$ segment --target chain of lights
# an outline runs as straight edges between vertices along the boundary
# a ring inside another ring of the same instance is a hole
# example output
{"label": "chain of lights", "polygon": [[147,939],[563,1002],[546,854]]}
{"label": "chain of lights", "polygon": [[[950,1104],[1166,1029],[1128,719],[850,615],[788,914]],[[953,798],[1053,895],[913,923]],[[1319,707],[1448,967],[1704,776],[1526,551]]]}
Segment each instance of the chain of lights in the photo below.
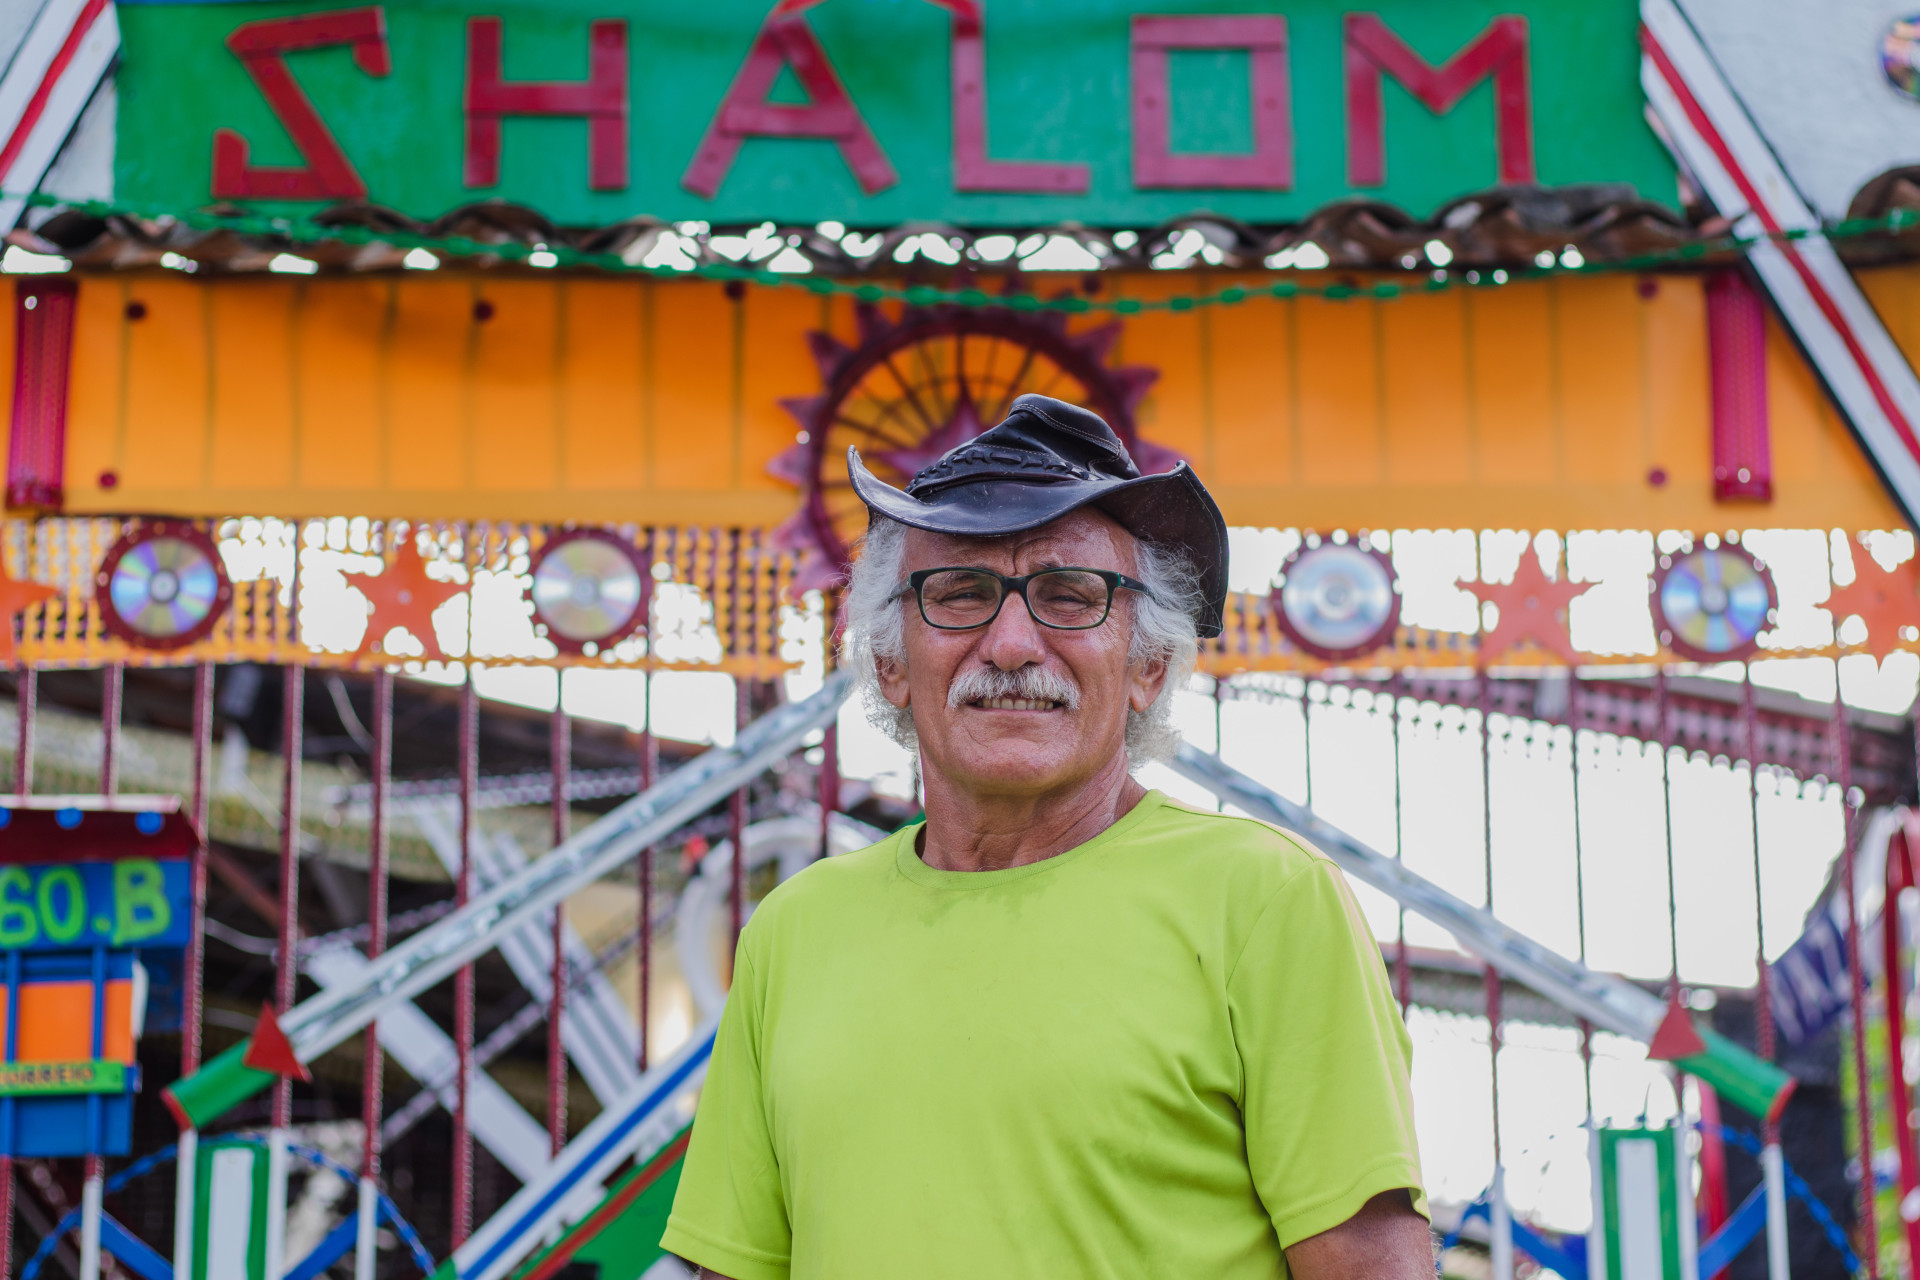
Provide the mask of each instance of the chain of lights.
{"label": "chain of lights", "polygon": [[39,194],[0,193],[36,206],[58,208],[99,218],[124,217],[150,222],[169,221],[195,229],[275,238],[291,245],[325,242],[426,250],[442,257],[527,260],[539,253],[550,265],[589,267],[615,274],[674,279],[694,278],[801,290],[819,295],[848,296],[863,302],[899,301],[914,307],[946,306],[1041,311],[1114,313],[1182,312],[1261,299],[1322,298],[1335,301],[1356,298],[1392,299],[1469,288],[1484,288],[1547,278],[1632,273],[1697,264],[1715,256],[1744,254],[1754,244],[1820,238],[1835,242],[1920,228],[1920,210],[1897,209],[1881,217],[1845,220],[1823,228],[1794,228],[1751,237],[1730,235],[1699,240],[1667,250],[1609,261],[1462,272],[1437,271],[1416,281],[1302,283],[1292,279],[1156,298],[1063,296],[1048,299],[1025,293],[997,294],[974,288],[955,289],[849,281],[816,274],[786,274],[727,264],[698,264],[684,268],[629,263],[616,254],[585,251],[558,244],[541,246],[350,227],[325,226],[303,219],[179,210],[134,210],[106,202],[70,201]]}

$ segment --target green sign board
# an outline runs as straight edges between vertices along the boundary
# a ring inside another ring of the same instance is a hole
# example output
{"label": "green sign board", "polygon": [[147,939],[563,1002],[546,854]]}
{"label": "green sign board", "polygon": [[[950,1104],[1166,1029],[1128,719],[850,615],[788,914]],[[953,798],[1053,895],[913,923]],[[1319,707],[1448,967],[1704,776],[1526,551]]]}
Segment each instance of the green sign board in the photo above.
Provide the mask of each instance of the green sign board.
{"label": "green sign board", "polygon": [[270,1200],[269,1152],[263,1143],[236,1139],[201,1142],[196,1151],[193,1263],[190,1280],[262,1280],[266,1273],[267,1211]]}
{"label": "green sign board", "polygon": [[128,1069],[125,1063],[109,1060],[0,1062],[0,1096],[28,1096],[110,1094],[126,1092],[128,1087]]}
{"label": "green sign board", "polygon": [[1606,1275],[1593,1280],[1682,1280],[1680,1229],[1678,1132],[1671,1128],[1653,1129],[1603,1129],[1599,1131],[1603,1222],[1595,1225],[1605,1236]]}
{"label": "green sign board", "polygon": [[109,862],[95,861],[48,864],[15,864],[0,866],[0,950],[82,950],[95,946],[161,948],[183,947],[189,940],[191,913],[190,867],[184,859],[127,858]]}
{"label": "green sign board", "polygon": [[721,224],[836,221],[864,227],[928,219],[979,227],[1060,222],[1143,227],[1203,209],[1259,224],[1297,220],[1341,198],[1381,199],[1423,217],[1451,198],[1502,183],[1624,183],[1657,202],[1675,199],[1675,169],[1643,120],[1634,0],[1380,0],[1362,8],[1327,0],[991,0],[706,0],[552,0],[499,5],[473,0],[411,0],[374,5],[122,3],[115,198],[132,209],[198,208],[218,199],[292,213],[360,197],[423,219],[487,198],[532,206],[562,225],[601,225],[640,215]]}

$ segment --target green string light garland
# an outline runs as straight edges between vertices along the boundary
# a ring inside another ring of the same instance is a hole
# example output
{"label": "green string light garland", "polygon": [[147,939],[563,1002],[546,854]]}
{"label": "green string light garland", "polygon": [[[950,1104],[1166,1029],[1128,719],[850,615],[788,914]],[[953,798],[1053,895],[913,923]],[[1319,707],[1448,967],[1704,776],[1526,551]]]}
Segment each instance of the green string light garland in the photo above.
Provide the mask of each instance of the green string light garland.
{"label": "green string light garland", "polygon": [[796,289],[823,296],[848,296],[862,302],[898,301],[914,307],[956,306],[1033,312],[1180,313],[1204,307],[1236,305],[1250,300],[1313,297],[1336,301],[1364,297],[1384,300],[1563,277],[1634,273],[1686,265],[1720,254],[1742,254],[1756,245],[1822,237],[1831,242],[1902,231],[1920,224],[1920,211],[1899,209],[1877,218],[1848,219],[1823,228],[1794,229],[1751,237],[1728,235],[1618,260],[1473,272],[1441,270],[1415,284],[1382,279],[1366,284],[1306,284],[1289,279],[1160,298],[1093,298],[1076,295],[1045,299],[1029,293],[995,294],[976,288],[956,289],[851,281],[812,273],[781,273],[730,264],[696,264],[688,268],[652,267],[630,263],[616,254],[583,251],[559,244],[539,247],[512,242],[488,243],[465,237],[433,237],[408,232],[325,226],[308,220],[189,211],[145,212],[96,201],[67,201],[34,192],[24,197],[30,205],[60,208],[99,218],[129,217],[144,221],[170,221],[195,229],[276,238],[295,245],[325,242],[426,250],[446,258],[492,257],[525,261],[540,252],[554,258],[554,265],[591,267],[613,273],[664,279],[698,279]]}

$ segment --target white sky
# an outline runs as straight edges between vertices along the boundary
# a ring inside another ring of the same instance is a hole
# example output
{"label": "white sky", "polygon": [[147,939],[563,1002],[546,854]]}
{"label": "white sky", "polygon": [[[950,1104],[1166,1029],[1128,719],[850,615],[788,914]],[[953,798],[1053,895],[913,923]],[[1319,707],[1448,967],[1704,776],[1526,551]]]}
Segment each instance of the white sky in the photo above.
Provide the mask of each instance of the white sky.
{"label": "white sky", "polygon": [[[1392,719],[1384,701],[1316,687],[1312,693],[1312,804],[1323,817],[1384,852],[1402,852],[1412,868],[1471,903],[1486,901],[1485,851],[1478,716],[1454,707],[1402,705],[1400,821],[1395,820]],[[1669,968],[1666,825],[1658,751],[1585,732],[1577,740],[1581,782],[1578,851],[1586,902],[1584,952],[1594,967],[1652,980]],[[1521,553],[1537,554],[1557,574],[1564,547],[1576,579],[1600,584],[1572,606],[1574,640],[1587,653],[1653,653],[1653,629],[1646,602],[1657,539],[1631,530],[1533,535],[1524,532],[1398,531],[1389,540],[1403,587],[1403,620],[1416,626],[1471,631],[1476,603],[1454,580],[1475,577],[1481,556],[1491,580],[1510,580]],[[1500,916],[1567,956],[1582,955],[1569,730],[1493,718],[1493,905]],[[1752,822],[1745,769],[1675,756],[1672,816],[1681,975],[1688,982],[1746,988],[1754,982],[1756,927]],[[1583,1230],[1590,1219],[1578,1036],[1571,1030],[1513,1024],[1504,1030],[1501,1113],[1510,1198],[1521,1217],[1553,1228]],[[1415,1010],[1416,1111],[1431,1194],[1441,1201],[1468,1201],[1488,1183],[1492,1159],[1485,1019]],[[1791,944],[1839,846],[1840,806],[1830,786],[1761,773],[1760,901],[1770,958]],[[1223,745],[1226,761],[1296,800],[1308,799],[1299,679],[1262,677],[1273,697],[1215,702],[1204,679],[1180,698],[1179,719],[1188,739],[1208,751]],[[1762,638],[1765,650],[1827,644],[1833,635],[1822,602],[1832,581],[1850,582],[1861,546],[1835,531],[1748,531],[1739,539],[1773,568],[1780,597],[1776,628]],[[557,673],[513,661],[553,653],[532,629],[523,554],[503,573],[475,576],[477,683],[483,696],[545,709],[554,706]],[[365,610],[340,571],[373,567],[364,520],[309,526],[302,558],[302,622],[309,644],[343,651],[358,643]],[[653,677],[652,726],[665,737],[728,744],[735,730],[733,680],[716,672],[664,671]],[[1603,1119],[1664,1121],[1675,1105],[1664,1069],[1646,1062],[1641,1046],[1603,1034],[1596,1042],[1595,1107]],[[569,713],[639,728],[649,693],[638,671],[571,669],[564,678]],[[867,724],[856,703],[841,714],[842,775],[905,796],[912,785],[907,755]],[[693,590],[662,580],[658,598],[661,657],[700,660],[719,656],[709,607]],[[1903,714],[1914,700],[1920,657],[1898,653],[1881,664],[1860,656],[1839,663],[1844,695],[1852,704]],[[1232,588],[1263,593],[1302,536],[1296,531],[1232,530]],[[276,522],[251,522],[222,548],[234,576],[291,576],[291,529]],[[818,686],[821,627],[817,597],[782,624],[791,656],[805,664],[787,683],[796,698]],[[1836,664],[1825,659],[1756,660],[1756,683],[1831,699]],[[1378,937],[1390,941],[1399,927],[1394,903],[1362,885],[1355,888]],[[435,617],[445,651],[463,656],[466,603],[452,600]],[[1888,566],[1913,554],[1911,534],[1870,534],[1866,544]],[[1158,766],[1142,779],[1198,804],[1212,799]],[[1452,947],[1444,931],[1410,918],[1407,939],[1416,946]],[[457,683],[459,667],[409,663],[418,676]],[[1739,679],[1738,664],[1702,673]],[[1659,549],[1678,548],[1680,535],[1662,534]]]}

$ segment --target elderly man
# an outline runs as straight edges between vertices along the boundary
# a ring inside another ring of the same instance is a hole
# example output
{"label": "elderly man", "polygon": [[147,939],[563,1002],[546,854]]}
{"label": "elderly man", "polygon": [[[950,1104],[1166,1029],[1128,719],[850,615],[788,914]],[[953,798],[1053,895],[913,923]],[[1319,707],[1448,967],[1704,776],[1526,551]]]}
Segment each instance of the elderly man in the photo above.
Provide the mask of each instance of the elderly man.
{"label": "elderly man", "polygon": [[870,713],[919,753],[927,819],[868,849],[814,865],[767,897],[741,938],[735,973],[664,1247],[732,1280],[1133,1277],[1179,1280],[1430,1280],[1433,1269],[1408,1090],[1409,1044],[1374,942],[1338,871],[1310,846],[1254,821],[1189,809],[1135,782],[1131,771],[1174,746],[1169,703],[1193,665],[1197,636],[1218,634],[1225,594],[1226,531],[1217,507],[1188,467],[1143,478],[1108,425],[1086,409],[1027,394],[1002,423],[919,472],[903,492],[878,481],[850,452],[850,474],[871,522],[849,589],[850,662],[866,685]]}

